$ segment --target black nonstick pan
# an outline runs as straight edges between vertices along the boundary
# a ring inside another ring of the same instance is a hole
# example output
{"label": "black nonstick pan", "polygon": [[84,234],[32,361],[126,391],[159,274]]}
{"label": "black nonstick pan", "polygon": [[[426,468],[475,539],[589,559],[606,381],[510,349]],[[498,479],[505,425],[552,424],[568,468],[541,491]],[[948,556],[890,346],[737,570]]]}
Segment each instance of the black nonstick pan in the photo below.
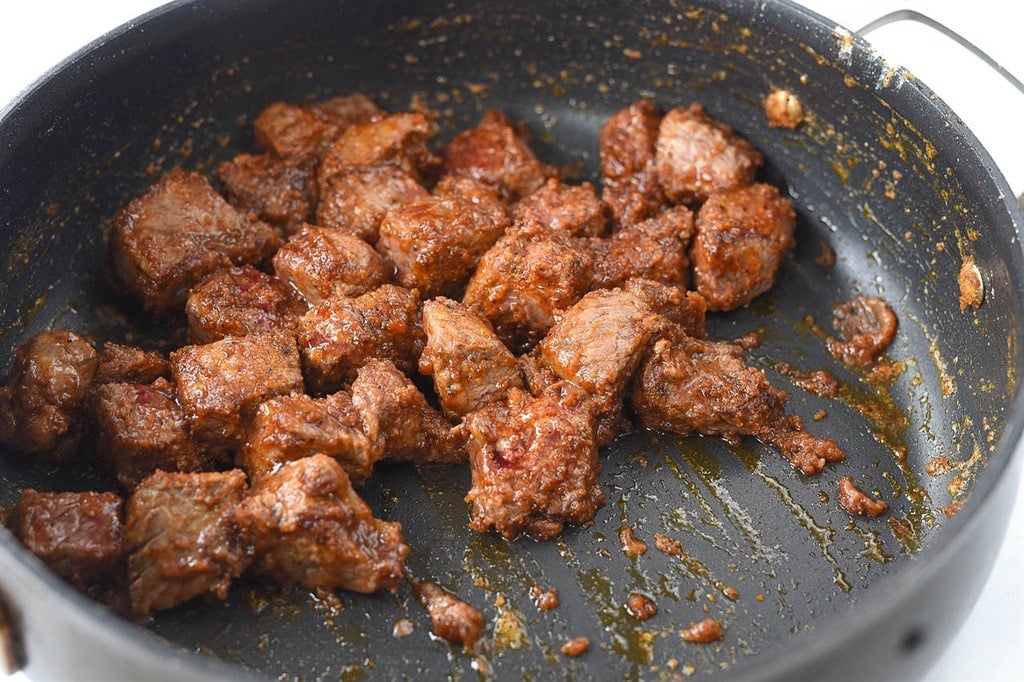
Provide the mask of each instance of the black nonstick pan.
{"label": "black nonstick pan", "polygon": [[[412,576],[437,581],[483,611],[490,624],[482,650],[469,654],[431,637],[426,616],[406,585],[395,595],[341,595],[342,609],[302,593],[239,580],[224,603],[188,603],[138,627],[110,614],[53,577],[5,533],[0,539],[0,590],[10,658],[32,678],[217,679],[246,676],[295,679],[568,678],[905,679],[922,673],[955,631],[981,588],[1002,537],[1020,465],[1013,457],[1024,419],[1018,375],[1022,365],[1024,266],[1019,236],[1024,220],[1008,186],[971,133],[928,88],[883,61],[859,39],[791,3],[707,2],[330,2],[175,2],[80,52],[8,109],[0,122],[0,238],[6,274],[0,285],[0,367],[9,367],[14,346],[38,331],[63,326],[105,339],[165,347],[178,338],[174,329],[132,312],[106,283],[104,231],[118,208],[174,165],[210,172],[218,161],[255,148],[251,119],[272,100],[311,101],[360,90],[393,111],[423,106],[437,113],[441,141],[495,107],[528,127],[538,156],[580,179],[597,180],[597,129],[611,113],[643,96],[667,107],[697,101],[754,143],[768,158],[763,177],[791,196],[798,210],[797,245],[775,287],[744,310],[711,316],[709,335],[730,340],[757,330],[764,342],[747,357],[791,396],[788,405],[814,433],[835,438],[850,456],[814,477],[804,477],[765,445],[643,432],[620,438],[602,453],[608,502],[591,526],[569,529],[554,542],[506,541],[466,529],[468,472],[460,467],[380,467],[362,493],[378,515],[404,524]],[[834,361],[815,325],[829,331],[832,307],[856,294],[883,296],[900,316],[900,331],[886,355],[902,369],[892,381],[875,385]],[[25,486],[57,490],[88,488],[102,479],[86,466],[42,469],[1,453],[0,504],[11,505]],[[836,504],[837,480],[846,475],[891,503],[887,516],[854,519]],[[795,132],[768,127],[761,99],[776,86],[797,93],[809,116]],[[777,370],[781,361],[803,372],[826,369],[841,381],[839,398],[819,398]],[[723,622],[725,639],[701,646],[681,641],[680,630],[708,616]],[[985,284],[981,306],[961,308],[959,274],[974,266]],[[632,592],[647,594],[660,606],[658,616],[639,624],[622,607]],[[528,596],[532,587],[559,588],[560,607],[541,613]],[[630,559],[618,544],[624,526],[652,548]],[[587,635],[592,649],[577,659],[561,655],[562,642]],[[680,541],[685,559],[653,550],[656,532]],[[401,618],[415,625],[407,638],[392,635]],[[820,262],[828,248],[836,253],[834,266]]]}

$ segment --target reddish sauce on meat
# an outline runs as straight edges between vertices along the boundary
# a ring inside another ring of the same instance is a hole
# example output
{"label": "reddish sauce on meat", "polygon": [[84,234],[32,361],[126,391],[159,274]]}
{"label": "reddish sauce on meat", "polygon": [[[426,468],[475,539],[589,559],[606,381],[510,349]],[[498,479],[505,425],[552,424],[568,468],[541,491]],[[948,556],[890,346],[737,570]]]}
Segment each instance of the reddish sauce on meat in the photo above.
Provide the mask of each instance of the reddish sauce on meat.
{"label": "reddish sauce on meat", "polygon": [[883,501],[874,499],[859,489],[849,477],[842,477],[839,482],[839,501],[841,506],[852,514],[876,517],[888,511],[888,504]]}

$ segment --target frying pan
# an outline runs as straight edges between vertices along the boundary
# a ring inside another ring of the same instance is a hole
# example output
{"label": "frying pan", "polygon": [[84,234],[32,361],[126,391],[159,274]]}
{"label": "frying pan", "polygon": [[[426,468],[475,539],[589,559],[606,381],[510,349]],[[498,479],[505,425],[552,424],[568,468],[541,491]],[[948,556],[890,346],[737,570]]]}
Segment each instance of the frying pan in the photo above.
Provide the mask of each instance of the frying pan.
{"label": "frying pan", "polygon": [[[484,650],[475,656],[429,638],[427,620],[406,586],[396,595],[344,596],[341,611],[300,592],[240,580],[224,603],[190,604],[159,614],[143,628],[122,621],[59,582],[7,535],[1,537],[3,615],[15,636],[10,653],[31,677],[77,676],[134,679],[212,679],[253,676],[322,679],[471,677],[487,669],[500,679],[708,676],[725,679],[911,677],[921,673],[953,633],[981,588],[1001,539],[1020,464],[1013,456],[1024,419],[1018,385],[1024,266],[1018,236],[1024,221],[1008,187],[977,140],[926,87],[884,63],[863,42],[795,5],[728,2],[520,3],[514,10],[475,2],[380,2],[370,7],[314,1],[175,3],[108,37],[66,63],[4,113],[0,128],[1,239],[7,275],[0,287],[1,363],[9,367],[13,347],[37,331],[59,326],[161,348],[181,340],[175,325],[154,323],[123,306],[104,278],[104,228],[118,208],[174,164],[209,172],[217,161],[253,149],[251,118],[271,100],[309,101],[358,90],[393,110],[425,105],[436,111],[442,140],[492,106],[527,124],[539,157],[596,181],[596,130],[611,112],[644,95],[667,107],[698,100],[766,153],[764,177],[791,196],[798,208],[798,245],[773,290],[746,309],[710,319],[710,336],[733,339],[756,329],[764,340],[747,358],[791,394],[789,409],[846,449],[849,459],[807,479],[756,441],[730,448],[718,440],[640,432],[621,438],[602,454],[608,503],[589,527],[570,529],[557,542],[505,541],[466,530],[465,469],[381,467],[362,494],[380,516],[401,521],[412,550],[407,566],[416,578],[436,580],[481,609],[492,624]],[[873,386],[831,359],[807,317],[827,328],[833,306],[857,293],[885,296],[900,316],[900,331],[887,355],[904,369],[890,385]],[[89,467],[39,468],[5,452],[0,460],[0,504],[13,504],[21,488],[84,489],[104,483]],[[835,502],[836,481],[845,474],[892,503],[888,516],[851,519]],[[794,132],[768,128],[760,100],[773,86],[792,89],[812,115]],[[802,370],[826,369],[841,379],[841,399],[825,400],[802,390],[774,369],[783,360]],[[986,283],[983,305],[960,310],[957,275],[970,259]],[[727,637],[711,645],[684,644],[677,633],[704,616],[722,620]],[[651,595],[661,612],[643,625],[628,619],[621,606],[631,591]],[[561,606],[540,614],[527,594],[532,586],[559,588]],[[625,557],[616,538],[625,526],[652,547],[640,557]],[[652,548],[655,532],[680,540],[690,559],[666,556]],[[557,653],[562,642],[582,634],[593,642],[588,654],[571,660]],[[955,464],[948,473],[929,475],[925,465],[939,455]],[[401,617],[414,622],[414,634],[397,640],[391,629]],[[838,254],[832,268],[815,262],[824,244]]]}

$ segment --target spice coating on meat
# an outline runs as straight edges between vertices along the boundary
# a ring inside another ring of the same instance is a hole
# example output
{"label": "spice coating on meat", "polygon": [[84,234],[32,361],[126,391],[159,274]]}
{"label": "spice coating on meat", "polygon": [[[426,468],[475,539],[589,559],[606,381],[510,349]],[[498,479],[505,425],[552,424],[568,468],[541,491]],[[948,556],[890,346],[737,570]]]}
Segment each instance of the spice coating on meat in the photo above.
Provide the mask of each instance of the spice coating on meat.
{"label": "spice coating on meat", "polygon": [[795,213],[790,201],[780,196],[776,187],[762,183],[711,195],[697,213],[696,234],[690,254],[693,265],[695,289],[707,299],[709,310],[722,311],[731,310],[749,302],[772,286],[783,257],[794,247]]}
{"label": "spice coating on meat", "polygon": [[98,355],[90,343],[76,333],[66,330],[55,330],[38,334],[14,349],[14,361],[5,385],[0,388],[0,442],[20,453],[58,459],[69,457],[79,445],[81,434],[81,413],[98,365]]}
{"label": "spice coating on meat", "polygon": [[426,141],[434,135],[434,130],[426,116],[417,113],[390,114],[348,127],[331,147],[321,155],[317,176],[321,195],[326,195],[332,178],[352,169],[369,168],[390,165],[397,167],[418,182],[428,179],[435,171],[439,161],[427,150]]}
{"label": "spice coating on meat", "polygon": [[307,306],[286,281],[247,266],[220,271],[204,279],[190,290],[185,307],[189,328],[189,338],[195,344],[213,343],[227,336],[242,336],[278,333],[294,335],[300,317],[306,312]]}
{"label": "spice coating on meat", "polygon": [[121,498],[113,493],[87,492],[66,492],[60,493],[40,492],[29,488],[22,491],[20,499],[13,509],[9,524],[12,533],[33,553],[59,575],[79,589],[84,589],[96,582],[115,578],[120,572],[123,558],[122,545]]}
{"label": "spice coating on meat", "polygon": [[294,583],[310,588],[342,588],[362,593],[371,593],[383,589],[395,590],[402,577],[404,561],[409,549],[404,543],[400,524],[376,519],[367,505],[355,492],[344,470],[336,460],[321,454],[285,463],[280,469],[258,480],[233,514],[245,543],[252,546],[255,555],[253,568],[285,585]]}
{"label": "spice coating on meat", "polygon": [[483,633],[486,622],[483,615],[475,608],[451,594],[435,583],[423,581],[416,584],[414,590],[417,598],[426,610],[431,620],[432,632],[437,636],[453,644],[461,644],[465,650],[473,649]]}
{"label": "spice coating on meat", "polygon": [[689,259],[687,254],[694,232],[694,221],[692,212],[686,207],[681,206],[668,209],[649,219],[625,225],[606,239],[594,239],[589,242],[595,253],[593,288],[611,288],[624,285],[630,278],[641,278],[677,286],[685,290],[689,277]]}
{"label": "spice coating on meat", "polygon": [[313,163],[292,161],[269,154],[240,154],[230,161],[223,162],[217,166],[217,176],[229,202],[242,211],[254,213],[262,220],[288,234],[293,233],[305,222],[311,219],[318,200]]}
{"label": "spice coating on meat", "polygon": [[251,559],[241,545],[233,518],[235,508],[241,503],[246,487],[246,477],[241,470],[227,472],[169,473],[158,471],[138,485],[126,505],[125,549],[128,554],[129,593],[132,611],[141,617],[152,611],[170,608],[197,596],[209,594],[224,600],[231,581],[245,570]]}
{"label": "spice coating on meat", "polygon": [[147,351],[136,347],[109,342],[105,342],[100,352],[98,364],[93,379],[93,386],[108,383],[130,383],[149,384],[160,378],[171,378],[170,363],[162,353],[155,351]]}
{"label": "spice coating on meat", "polygon": [[615,113],[601,128],[599,137],[602,183],[602,198],[608,204],[615,219],[621,225],[628,225],[653,216],[663,208],[666,202],[665,197],[658,180],[655,158],[658,133],[662,117],[662,111],[651,100],[642,100]]}
{"label": "spice coating on meat", "polygon": [[708,116],[702,105],[694,103],[688,107],[677,107],[666,113],[659,127],[656,152],[656,164],[658,180],[668,199],[674,203],[693,205],[703,202],[713,193],[736,188],[752,183],[757,171],[764,163],[764,158],[747,140],[736,134],[731,127]]}
{"label": "spice coating on meat", "polygon": [[312,225],[305,225],[284,244],[273,257],[274,272],[298,291],[310,305],[314,305],[333,295],[356,297],[373,289],[388,281],[388,273],[383,259],[368,243],[357,237],[334,229]]}
{"label": "spice coating on meat", "polygon": [[839,339],[831,337],[826,340],[829,351],[838,359],[847,364],[860,367],[869,367],[890,344],[895,336],[898,323],[897,316],[884,299],[876,297],[857,296],[839,305],[833,311],[833,325],[839,335]]}
{"label": "spice coating on meat", "polygon": [[610,217],[610,210],[607,204],[599,198],[592,184],[585,182],[579,185],[569,185],[556,178],[549,178],[542,186],[513,205],[512,210],[512,221],[518,225],[534,225],[537,229],[563,231],[577,237],[600,237],[605,234]]}
{"label": "spice coating on meat", "polygon": [[303,106],[280,102],[272,103],[261,112],[254,122],[254,134],[259,143],[277,156],[303,161],[312,159],[325,152],[343,131],[353,124],[372,120],[383,114],[370,99],[359,93],[344,97],[339,97],[313,106]]}
{"label": "spice coating on meat", "polygon": [[331,177],[325,184],[316,212],[316,224],[335,229],[356,236],[370,244],[376,244],[378,240],[380,223],[388,211],[427,197],[427,191],[409,175],[397,167],[388,165],[376,167],[347,170]]}
{"label": "spice coating on meat", "polygon": [[855,485],[850,477],[843,477],[838,482],[839,495],[838,499],[841,506],[850,513],[856,515],[864,515],[876,517],[888,511],[888,503],[875,499],[862,491]]}

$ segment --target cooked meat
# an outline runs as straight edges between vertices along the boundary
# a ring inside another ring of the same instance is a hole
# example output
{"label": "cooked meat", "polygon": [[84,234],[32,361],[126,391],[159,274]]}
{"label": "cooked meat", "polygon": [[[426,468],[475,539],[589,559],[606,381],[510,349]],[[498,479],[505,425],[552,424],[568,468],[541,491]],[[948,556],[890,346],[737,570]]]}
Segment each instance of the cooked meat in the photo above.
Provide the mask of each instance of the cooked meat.
{"label": "cooked meat", "polygon": [[344,391],[318,399],[300,393],[273,398],[262,403],[254,415],[248,438],[240,454],[239,465],[248,473],[250,481],[254,483],[275,471],[284,463],[319,454],[326,454],[339,462],[353,483],[359,485],[367,479],[381,453],[379,448],[373,448],[362,428],[362,422],[349,394]]}
{"label": "cooked meat", "polygon": [[300,322],[298,338],[308,387],[311,392],[323,394],[335,391],[354,380],[358,369],[372,358],[387,359],[408,375],[414,373],[425,341],[422,326],[420,292],[387,284],[356,298],[332,296],[314,306]]}
{"label": "cooked meat", "polygon": [[443,160],[443,174],[469,177],[482,181],[499,189],[505,198],[512,201],[525,196],[541,187],[545,180],[556,175],[555,169],[538,161],[531,149],[500,111],[490,110],[485,113],[477,127],[463,131],[439,150],[439,154]]}
{"label": "cooked meat", "polygon": [[223,162],[217,166],[217,176],[229,202],[242,211],[254,213],[262,220],[288,234],[294,233],[304,222],[311,220],[318,201],[314,162],[290,160],[270,154],[240,154],[230,161]]}
{"label": "cooked meat", "polygon": [[548,331],[558,315],[578,301],[588,290],[592,278],[593,262],[591,254],[566,233],[545,231],[529,234],[517,231],[501,237],[482,257],[466,288],[463,301],[468,307],[490,321],[498,337],[515,352],[530,350]]}
{"label": "cooked meat", "polygon": [[896,314],[884,299],[878,297],[856,296],[851,299],[835,307],[833,311],[833,325],[839,335],[839,339],[831,337],[827,339],[827,347],[834,356],[846,364],[862,367],[870,366],[890,344],[895,336],[898,323]]}
{"label": "cooked meat", "polygon": [[192,472],[212,469],[214,462],[203,456],[192,444],[186,419],[176,400],[175,384],[161,378],[150,384],[110,383],[99,386],[92,401],[97,441],[97,455],[109,465],[125,490],[131,491],[145,478],[159,469],[171,472]]}
{"label": "cooked meat", "polygon": [[685,290],[688,282],[689,262],[687,254],[694,231],[693,213],[684,206],[669,208],[649,219],[624,225],[607,239],[594,239],[589,242],[595,253],[593,288],[611,288],[621,286],[630,278],[643,278],[677,286]]}
{"label": "cooked meat", "polygon": [[5,385],[0,388],[0,443],[20,453],[58,459],[70,456],[78,446],[81,434],[81,413],[98,364],[98,354],[89,342],[75,333],[67,330],[55,330],[37,334],[14,349],[14,361]]}
{"label": "cooked meat", "polygon": [[533,225],[542,230],[554,230],[563,231],[577,237],[600,237],[605,234],[610,217],[610,210],[607,204],[598,197],[592,184],[585,182],[579,185],[568,185],[556,178],[548,178],[544,185],[515,204],[512,208],[512,218],[514,223],[522,225]]}
{"label": "cooked meat", "polygon": [[364,432],[369,439],[371,449],[385,460],[427,462],[464,462],[467,458],[463,441],[439,412],[428,404],[425,397],[413,383],[390,362],[381,360],[370,360],[360,369],[351,389],[352,403],[360,417]]}
{"label": "cooked meat", "polygon": [[136,347],[109,342],[105,342],[99,356],[98,364],[93,379],[93,385],[100,385],[106,383],[133,383],[146,384],[154,382],[159,378],[170,378],[171,374],[169,361],[162,353],[155,351],[147,351]]}
{"label": "cooked meat", "polygon": [[427,191],[408,174],[396,166],[387,165],[377,167],[352,169],[340,172],[327,180],[316,213],[316,224],[354,235],[372,245],[378,241],[380,223],[386,213],[390,210],[427,197]]}
{"label": "cooked meat", "polygon": [[482,533],[493,529],[510,540],[525,532],[537,540],[550,539],[561,532],[565,523],[583,524],[589,522],[604,503],[604,493],[597,479],[601,466],[595,441],[593,416],[580,391],[567,391],[561,394],[552,393],[535,398],[518,389],[511,389],[506,402],[491,405],[466,416],[462,426],[466,430],[473,486],[465,498],[471,505],[470,527]]}
{"label": "cooked meat", "polygon": [[719,640],[724,637],[724,632],[720,622],[710,618],[693,623],[681,632],[681,636],[684,641],[695,643],[707,643]]}
{"label": "cooked meat", "polygon": [[552,587],[546,590],[536,585],[529,590],[529,596],[540,612],[544,612],[557,608],[560,604],[560,599],[557,587]]}
{"label": "cooked meat", "polygon": [[714,119],[706,113],[702,105],[696,103],[686,107],[677,107],[667,112],[660,124],[656,148],[656,164],[658,180],[668,199],[673,202],[694,205],[702,203],[713,193],[738,188],[753,182],[756,172],[764,163],[763,156],[745,139],[735,133],[731,127]]}
{"label": "cooked meat", "polygon": [[888,503],[875,499],[862,491],[855,485],[850,477],[844,477],[839,480],[839,504],[850,513],[856,515],[865,515],[876,517],[888,511]]}
{"label": "cooked meat", "polygon": [[400,524],[376,519],[367,505],[355,492],[344,470],[337,461],[323,453],[283,464],[279,469],[258,480],[244,500],[233,512],[245,544],[252,546],[255,555],[253,568],[284,585],[297,584],[309,588],[342,588],[363,593],[371,593],[383,589],[395,590],[402,577],[404,561],[409,549],[404,543]]}
{"label": "cooked meat", "polygon": [[706,338],[705,322],[706,318],[707,304],[704,298],[696,292],[684,291],[678,287],[640,278],[627,280],[622,287],[627,293],[633,296],[649,310],[662,316],[675,324],[684,332],[690,336],[698,338]]}
{"label": "cooked meat", "polygon": [[468,176],[448,175],[442,177],[433,189],[433,195],[440,198],[450,198],[455,197],[467,200],[492,213],[508,215],[508,208],[502,199],[499,190],[494,186]]}
{"label": "cooked meat", "polygon": [[354,93],[347,95],[339,96],[308,106],[309,111],[319,119],[337,126],[342,131],[353,124],[367,122],[387,115],[372,100],[362,93]]}
{"label": "cooked meat", "polygon": [[586,653],[590,647],[590,639],[584,636],[580,636],[572,639],[564,643],[560,650],[563,655],[573,657],[577,657]]}
{"label": "cooked meat", "polygon": [[416,583],[414,590],[417,597],[426,610],[430,618],[433,634],[453,644],[462,644],[465,650],[472,650],[482,635],[486,624],[484,616],[475,608],[451,594],[433,582],[424,581]]}
{"label": "cooked meat", "polygon": [[273,263],[276,274],[301,293],[308,303],[314,305],[333,295],[356,297],[382,285],[389,279],[384,260],[368,243],[359,238],[335,229],[310,225],[305,225],[284,244],[273,257]]}
{"label": "cooked meat", "polygon": [[695,289],[708,300],[708,309],[718,311],[731,310],[749,302],[772,286],[783,257],[794,247],[795,213],[790,201],[780,196],[777,188],[766,184],[756,184],[738,189],[713,193],[697,213],[696,234],[690,254],[693,265]]}
{"label": "cooked meat", "polygon": [[492,402],[503,400],[509,389],[523,387],[521,373],[515,357],[494,333],[489,323],[459,303],[446,298],[437,298],[423,303],[423,326],[427,342],[419,361],[419,370],[432,378],[442,409],[449,418],[457,419]]}
{"label": "cooked meat", "polygon": [[770,127],[785,128],[791,130],[797,129],[804,119],[804,113],[802,104],[796,93],[783,89],[774,89],[764,99],[764,108]]}
{"label": "cooked meat", "polygon": [[189,291],[185,309],[189,325],[189,337],[194,344],[212,343],[228,336],[242,336],[278,333],[294,335],[300,319],[308,307],[286,281],[247,266],[220,271],[207,277]]}
{"label": "cooked meat", "polygon": [[658,133],[662,117],[662,111],[651,100],[642,100],[621,110],[608,119],[601,129],[599,137],[602,183],[602,198],[610,207],[614,219],[621,225],[628,225],[651,217],[660,211],[666,203],[664,194],[659,183],[655,161]]}
{"label": "cooked meat", "polygon": [[121,574],[123,554],[122,549],[122,499],[113,493],[87,492],[65,492],[59,493],[41,492],[28,488],[22,491],[19,501],[13,508],[9,522],[10,530],[27,548],[59,575],[76,587],[83,590],[97,582],[108,581]]}
{"label": "cooked meat", "polygon": [[645,621],[655,616],[658,612],[658,608],[655,602],[650,598],[645,595],[638,593],[631,593],[628,597],[625,607],[628,614],[636,620],[641,621]]}
{"label": "cooked meat", "polygon": [[241,470],[227,472],[169,473],[158,471],[137,486],[127,504],[125,535],[125,550],[128,554],[129,593],[132,610],[139,617],[155,610],[171,608],[199,595],[211,595],[224,600],[231,581],[245,570],[251,559],[240,543],[233,516],[245,493],[247,479]]}
{"label": "cooked meat", "polygon": [[171,353],[172,372],[178,391],[178,398],[190,427],[192,440],[203,452],[215,457],[228,457],[238,451],[242,444],[248,422],[258,405],[266,399],[303,389],[303,382],[298,351],[293,338],[279,335],[256,335],[243,337],[227,337],[211,344],[186,346]]}
{"label": "cooked meat", "polygon": [[126,205],[117,215],[110,238],[110,262],[114,277],[126,293],[140,300],[147,311],[167,313],[180,308],[185,302],[188,290],[207,275],[232,265],[253,264],[266,261],[281,244],[275,229],[250,214],[239,212],[214,191],[206,177],[198,173],[174,169],[163,176],[146,192]]}
{"label": "cooked meat", "polygon": [[324,153],[345,129],[354,124],[369,121],[383,115],[373,102],[360,93],[344,97],[339,97],[313,106],[302,106],[279,102],[270,105],[260,113],[254,122],[254,133],[258,142],[277,156],[305,161],[312,159]]}
{"label": "cooked meat", "polygon": [[802,420],[794,415],[789,415],[777,424],[756,435],[760,440],[777,448],[785,458],[805,475],[812,475],[821,471],[827,462],[843,461],[846,455],[833,440],[813,436],[805,431]]}
{"label": "cooked meat", "polygon": [[322,154],[317,174],[321,195],[326,195],[332,178],[351,170],[389,165],[397,167],[418,182],[428,181],[435,172],[439,162],[428,150],[426,141],[435,134],[432,125],[424,115],[417,113],[396,113],[353,125],[346,129],[332,146]]}
{"label": "cooked meat", "polygon": [[438,296],[459,297],[482,256],[502,235],[508,224],[507,216],[502,212],[458,196],[432,196],[387,212],[381,223],[377,248],[384,257],[394,264],[398,283],[406,287],[419,289],[426,299]]}

